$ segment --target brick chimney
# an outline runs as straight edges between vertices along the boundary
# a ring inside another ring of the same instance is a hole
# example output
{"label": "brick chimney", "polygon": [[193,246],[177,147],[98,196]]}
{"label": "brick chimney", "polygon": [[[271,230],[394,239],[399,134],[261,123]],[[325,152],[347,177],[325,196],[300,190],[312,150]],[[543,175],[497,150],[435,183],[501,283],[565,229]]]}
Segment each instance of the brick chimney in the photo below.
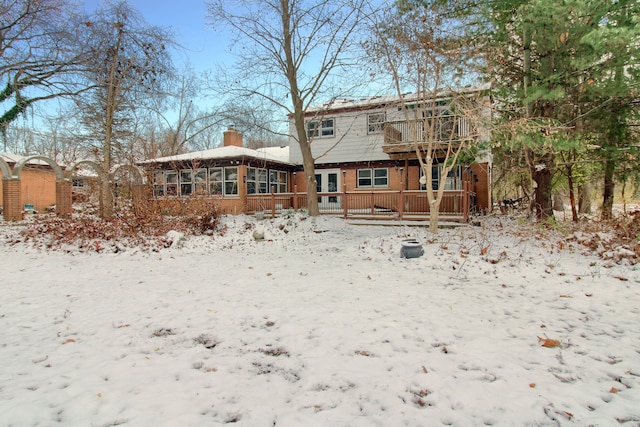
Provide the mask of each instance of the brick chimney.
{"label": "brick chimney", "polygon": [[226,148],[226,146],[232,146],[243,147],[243,137],[241,133],[232,127],[229,127],[228,130],[223,133],[223,144]]}

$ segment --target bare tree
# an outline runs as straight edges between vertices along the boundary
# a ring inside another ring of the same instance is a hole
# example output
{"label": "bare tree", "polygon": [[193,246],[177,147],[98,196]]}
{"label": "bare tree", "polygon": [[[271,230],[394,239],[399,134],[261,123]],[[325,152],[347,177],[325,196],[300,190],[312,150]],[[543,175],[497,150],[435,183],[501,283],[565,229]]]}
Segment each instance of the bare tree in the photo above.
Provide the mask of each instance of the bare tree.
{"label": "bare tree", "polygon": [[70,76],[78,72],[80,65],[85,61],[85,51],[78,47],[78,39],[77,20],[70,2],[63,0],[52,1],[32,0],[0,0],[0,79],[6,83],[0,91],[0,131],[3,137],[9,125],[35,103],[57,97],[76,95],[88,89],[85,85],[79,85]]}
{"label": "bare tree", "polygon": [[[464,151],[483,140],[488,142],[486,107],[483,102],[487,100],[486,90],[454,89],[464,74],[459,68],[462,58],[470,54],[461,46],[446,38],[446,28],[441,20],[426,8],[414,8],[409,10],[389,10],[381,23],[377,22],[371,27],[376,37],[373,43],[384,70],[391,74],[400,102],[400,107],[410,135],[409,139],[422,171],[421,183],[425,186],[430,212],[430,232],[438,233],[439,210],[450,173],[459,165],[458,161]],[[434,184],[432,171],[435,166],[439,167],[440,179]],[[393,137],[394,128],[388,126],[384,132]]]}
{"label": "bare tree", "polygon": [[[90,96],[77,101],[82,106],[84,124],[97,143],[96,148],[101,159],[103,172],[106,177],[112,169],[114,153],[118,151],[120,160],[126,159],[132,145],[123,144],[127,139],[130,143],[133,138],[130,131],[134,111],[148,104],[150,99],[159,96],[164,96],[163,88],[172,75],[172,64],[168,49],[172,44],[171,34],[166,30],[146,24],[138,12],[130,7],[126,1],[116,3],[107,2],[105,8],[99,10],[94,17],[85,24],[89,32],[87,48],[91,55],[86,75],[88,84],[93,89]],[[102,193],[101,216],[106,219],[112,218],[113,212],[113,191],[109,180],[103,180],[101,187]]]}
{"label": "bare tree", "polygon": [[358,44],[356,37],[359,22],[364,12],[365,0],[261,0],[241,0],[230,2],[223,0],[212,0],[207,2],[209,18],[213,27],[223,25],[232,30],[237,37],[234,41],[239,66],[231,87],[233,93],[262,98],[283,110],[292,118],[295,128],[292,137],[300,147],[306,182],[308,210],[310,215],[315,216],[319,214],[315,176],[315,161],[311,147],[313,140],[307,131],[305,121],[305,111],[314,104],[333,99],[341,89],[336,79],[355,62],[350,48]]}

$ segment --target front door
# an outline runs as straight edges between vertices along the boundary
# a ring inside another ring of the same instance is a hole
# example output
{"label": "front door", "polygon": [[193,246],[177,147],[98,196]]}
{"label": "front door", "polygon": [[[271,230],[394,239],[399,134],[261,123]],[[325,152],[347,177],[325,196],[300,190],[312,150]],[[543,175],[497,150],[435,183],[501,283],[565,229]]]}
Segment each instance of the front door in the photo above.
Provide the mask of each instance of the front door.
{"label": "front door", "polygon": [[[340,169],[327,169],[325,170],[317,170],[315,175],[316,179],[318,193],[335,193],[339,192],[340,184]],[[318,202],[321,210],[329,210],[340,207],[340,199],[338,196],[326,195],[324,194],[318,197]]]}

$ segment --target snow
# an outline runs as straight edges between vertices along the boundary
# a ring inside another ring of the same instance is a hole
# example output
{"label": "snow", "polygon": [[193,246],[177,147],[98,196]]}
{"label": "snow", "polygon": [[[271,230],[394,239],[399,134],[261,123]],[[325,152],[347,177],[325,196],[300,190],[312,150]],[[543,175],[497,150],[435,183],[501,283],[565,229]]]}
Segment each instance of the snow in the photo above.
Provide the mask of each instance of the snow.
{"label": "snow", "polygon": [[[68,246],[47,250],[14,241],[25,224],[0,223],[0,424],[10,426],[203,426],[229,424],[248,426],[473,426],[640,425],[640,274],[636,258],[605,259],[575,238],[505,218],[483,218],[478,226],[447,227],[436,237],[420,226],[354,225],[337,218],[282,218],[259,221],[247,216],[225,217],[226,231],[221,235],[193,237],[172,232],[172,246],[156,251],[127,247],[117,252],[86,253]],[[424,255],[413,259],[400,258],[401,242],[409,237],[423,243]],[[590,241],[584,232],[573,235]]]}
{"label": "snow", "polygon": [[289,146],[279,147],[265,147],[256,149],[252,149],[244,147],[232,146],[223,146],[216,148],[207,150],[191,152],[183,154],[157,158],[140,162],[140,164],[163,162],[190,161],[195,160],[203,160],[218,159],[247,157],[265,161],[271,161],[289,164]]}

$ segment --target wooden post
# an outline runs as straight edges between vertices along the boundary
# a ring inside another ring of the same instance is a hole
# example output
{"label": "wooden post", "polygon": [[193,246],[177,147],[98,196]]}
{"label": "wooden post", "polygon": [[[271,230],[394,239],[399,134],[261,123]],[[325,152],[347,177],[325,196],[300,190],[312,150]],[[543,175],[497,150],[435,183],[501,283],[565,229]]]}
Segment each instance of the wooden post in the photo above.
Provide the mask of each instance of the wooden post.
{"label": "wooden post", "polygon": [[297,186],[297,177],[296,179],[297,173],[295,172],[293,172],[294,190],[293,195],[293,203],[292,205],[295,213],[296,212],[298,211],[298,205]]}
{"label": "wooden post", "polygon": [[274,218],[275,218],[276,213],[276,209],[275,196],[274,188],[272,186],[271,191],[270,197],[271,199],[271,217]]}
{"label": "wooden post", "polygon": [[373,190],[371,193],[370,203],[370,207],[371,215],[375,215],[375,196]]}
{"label": "wooden post", "polygon": [[463,220],[465,223],[469,221],[470,201],[470,182],[468,181],[463,181],[463,203],[462,207],[463,213]]}

